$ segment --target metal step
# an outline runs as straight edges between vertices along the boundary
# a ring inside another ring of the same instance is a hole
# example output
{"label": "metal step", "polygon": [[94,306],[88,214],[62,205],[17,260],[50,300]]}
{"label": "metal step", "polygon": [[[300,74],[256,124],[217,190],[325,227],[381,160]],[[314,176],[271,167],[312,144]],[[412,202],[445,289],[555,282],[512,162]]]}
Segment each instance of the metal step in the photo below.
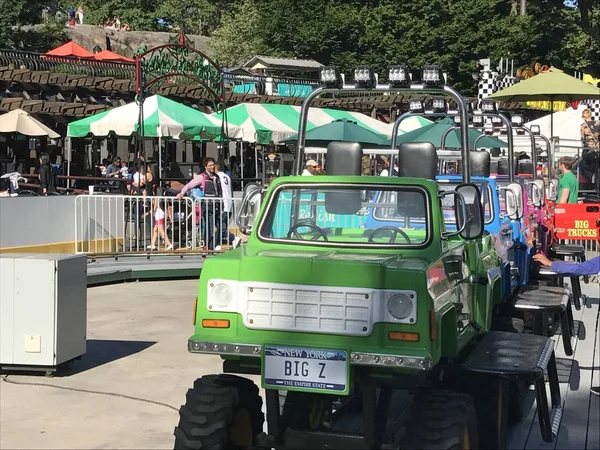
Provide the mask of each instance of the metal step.
{"label": "metal step", "polygon": [[553,351],[554,344],[552,340],[547,337],[537,335],[494,331],[489,331],[484,337],[462,365],[467,370],[475,372],[521,377],[538,377],[542,375],[548,363],[549,358]]}

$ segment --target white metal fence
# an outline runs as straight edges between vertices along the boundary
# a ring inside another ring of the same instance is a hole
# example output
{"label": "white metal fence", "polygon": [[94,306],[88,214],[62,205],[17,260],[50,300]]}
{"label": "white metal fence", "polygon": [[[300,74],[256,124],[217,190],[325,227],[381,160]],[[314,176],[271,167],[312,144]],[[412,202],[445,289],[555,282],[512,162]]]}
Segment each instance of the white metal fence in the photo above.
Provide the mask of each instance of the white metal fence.
{"label": "white metal fence", "polygon": [[185,252],[209,253],[228,250],[239,242],[239,231],[235,225],[235,214],[240,204],[240,199],[211,198],[207,197],[193,199],[185,197],[180,200],[175,197],[106,195],[83,195],[77,197],[75,205],[75,216],[76,252],[90,254],[138,253],[157,252]]}

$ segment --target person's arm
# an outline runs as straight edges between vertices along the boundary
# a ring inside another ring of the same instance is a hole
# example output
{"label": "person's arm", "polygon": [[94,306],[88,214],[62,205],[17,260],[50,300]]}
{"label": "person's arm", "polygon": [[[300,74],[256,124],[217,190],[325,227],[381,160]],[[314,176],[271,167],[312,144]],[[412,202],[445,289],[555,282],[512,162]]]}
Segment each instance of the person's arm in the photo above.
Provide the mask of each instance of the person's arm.
{"label": "person's arm", "polygon": [[559,197],[558,203],[560,204],[567,203],[567,202],[569,195],[570,189],[565,187],[565,188],[562,189],[560,199]]}
{"label": "person's arm", "polygon": [[560,274],[564,274],[580,276],[589,275],[595,275],[600,273],[600,256],[581,263],[573,263],[562,261],[553,261],[550,267],[552,271]]}
{"label": "person's arm", "polygon": [[42,190],[42,194],[46,194],[47,192],[48,185],[49,179],[47,171],[45,166],[43,166],[40,171],[40,186]]}
{"label": "person's arm", "polygon": [[178,195],[184,196],[189,190],[198,186],[202,184],[203,178],[202,174],[198,174],[200,175],[195,175],[194,178],[183,187]]}

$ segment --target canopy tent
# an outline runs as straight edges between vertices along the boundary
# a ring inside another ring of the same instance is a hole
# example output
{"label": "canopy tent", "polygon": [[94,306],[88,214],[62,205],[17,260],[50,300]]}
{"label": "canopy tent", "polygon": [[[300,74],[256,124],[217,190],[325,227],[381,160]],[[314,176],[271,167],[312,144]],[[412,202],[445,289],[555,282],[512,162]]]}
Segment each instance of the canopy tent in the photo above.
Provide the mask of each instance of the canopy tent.
{"label": "canopy tent", "polygon": [[[397,144],[413,142],[429,142],[438,148],[442,148],[442,138],[446,132],[448,130],[455,126],[454,121],[449,118],[445,118],[438,121],[401,135],[397,137]],[[508,146],[505,142],[492,136],[487,136],[480,139],[477,143],[477,148],[500,148]],[[446,137],[444,148],[460,148],[461,144],[461,136],[459,128],[450,131]],[[483,134],[477,129],[469,128],[469,148],[473,150],[474,141]],[[386,142],[391,145],[391,138]]]}
{"label": "canopy tent", "polygon": [[[159,95],[154,95],[146,99],[143,104],[144,124],[144,137],[168,137],[176,139],[188,138],[206,133],[213,136],[219,135],[221,131],[221,121],[217,118]],[[139,105],[133,102],[126,105],[111,109],[80,120],[75,121],[69,124],[67,133],[68,137],[84,137],[88,135],[101,136],[106,136],[112,133],[118,136],[130,136],[138,131]]]}
{"label": "canopy tent", "polygon": [[21,109],[16,109],[0,116],[0,132],[9,133],[19,133],[28,136],[46,136],[53,139],[58,139],[60,135],[33,117],[27,112]]}
{"label": "canopy tent", "polygon": [[[486,98],[501,101],[512,102],[545,101],[551,101],[551,111],[553,112],[553,102],[560,101],[571,102],[581,100],[596,99],[600,98],[600,89],[576,78],[569,75],[556,68],[552,67],[531,78],[527,79],[495,93]],[[550,131],[549,136],[552,137],[554,133],[553,126],[553,116],[551,113],[550,118]]]}
{"label": "canopy tent", "polygon": [[129,62],[133,63],[135,60],[108,50],[103,50],[93,55],[93,58],[97,60],[113,62],[117,61],[118,62]]}
{"label": "canopy tent", "polygon": [[[345,118],[343,119],[338,119],[328,124],[313,128],[306,133],[305,142],[310,146],[326,146],[329,142],[334,141],[357,142],[363,144],[381,146],[386,145],[387,137],[385,134],[377,133],[366,128],[360,126],[355,122]],[[297,134],[283,141],[284,142],[296,142],[298,138]]]}
{"label": "canopy tent", "polygon": [[[279,143],[297,134],[298,130],[301,108],[297,106],[276,104],[245,103],[236,105],[227,109],[226,114],[229,138],[242,140],[250,143],[269,144],[270,142]],[[330,123],[338,119],[347,119],[370,131],[391,137],[392,126],[361,113],[324,108],[311,107],[309,111],[307,130]],[[414,117],[402,122],[402,131],[408,131],[432,122],[420,117]],[[221,119],[223,113],[215,113],[211,116]]]}
{"label": "canopy tent", "polygon": [[94,54],[72,41],[70,41],[52,50],[48,51],[45,55],[52,56],[67,56],[83,58],[93,58]]}
{"label": "canopy tent", "polygon": [[572,140],[579,141],[581,140],[580,127],[583,122],[582,113],[587,107],[586,105],[580,104],[577,109],[570,108],[565,111],[554,112],[553,114],[549,114],[527,123],[524,125],[529,128],[533,125],[539,125],[541,134],[546,136],[550,136],[551,122],[554,122],[554,136],[558,137],[562,140]]}

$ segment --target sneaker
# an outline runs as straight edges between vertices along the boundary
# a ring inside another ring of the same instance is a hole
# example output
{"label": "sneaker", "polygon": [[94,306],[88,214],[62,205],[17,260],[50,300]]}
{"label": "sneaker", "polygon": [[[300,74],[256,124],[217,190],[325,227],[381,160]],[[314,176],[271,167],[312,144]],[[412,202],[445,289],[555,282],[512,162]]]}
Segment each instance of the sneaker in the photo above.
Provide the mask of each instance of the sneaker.
{"label": "sneaker", "polygon": [[233,240],[233,244],[232,244],[234,249],[238,247],[240,245],[241,241],[241,237],[237,237]]}
{"label": "sneaker", "polygon": [[222,249],[221,245],[217,245],[215,248],[215,251],[221,251]]}
{"label": "sneaker", "polygon": [[149,245],[148,244],[147,249],[151,250],[155,250],[156,248],[157,247],[153,245]]}
{"label": "sneaker", "polygon": [[172,244],[167,247],[166,246],[166,250],[173,250],[173,245]]}
{"label": "sneaker", "polygon": [[598,386],[594,387],[591,387],[590,392],[591,390],[591,393],[597,396],[600,396],[600,387]]}

